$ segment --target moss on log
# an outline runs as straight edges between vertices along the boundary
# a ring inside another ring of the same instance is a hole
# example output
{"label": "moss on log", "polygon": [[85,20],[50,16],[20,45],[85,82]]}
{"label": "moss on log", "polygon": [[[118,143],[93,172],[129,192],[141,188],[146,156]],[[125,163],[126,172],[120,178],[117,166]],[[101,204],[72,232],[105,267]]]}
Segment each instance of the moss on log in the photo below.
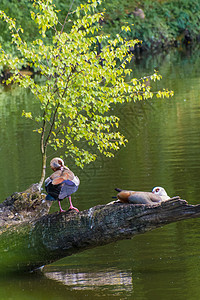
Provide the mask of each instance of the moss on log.
{"label": "moss on log", "polygon": [[[29,204],[24,210],[24,205],[20,208],[26,216],[16,222],[16,220],[10,221],[1,226],[0,243],[0,268],[1,272],[16,271],[31,271],[42,266],[50,263],[62,258],[82,251],[86,249],[107,244],[116,241],[124,239],[129,239],[138,234],[144,233],[169,223],[200,216],[200,205],[189,205],[185,200],[175,197],[165,202],[151,206],[143,205],[125,204],[117,202],[110,204],[96,206],[78,213],[74,211],[68,211],[64,213],[59,213],[47,214],[50,207],[49,202],[45,201],[43,196],[39,195],[34,192],[29,197],[29,202],[25,196],[24,201]],[[5,204],[9,207],[7,199],[1,205],[1,210],[5,209]],[[11,209],[16,201],[11,196],[10,203]],[[33,213],[34,209],[31,203],[37,202],[35,208],[36,214]],[[41,208],[41,212],[39,215],[39,208]],[[20,193],[22,203],[22,193]]]}

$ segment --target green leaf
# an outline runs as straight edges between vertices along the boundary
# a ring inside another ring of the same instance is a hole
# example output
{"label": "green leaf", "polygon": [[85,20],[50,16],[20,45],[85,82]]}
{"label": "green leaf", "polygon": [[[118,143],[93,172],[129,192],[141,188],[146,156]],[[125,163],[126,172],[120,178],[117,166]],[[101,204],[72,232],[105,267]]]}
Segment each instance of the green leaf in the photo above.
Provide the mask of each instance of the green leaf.
{"label": "green leaf", "polygon": [[[37,116],[33,116],[31,112],[21,112],[24,117],[37,122],[37,127],[34,131],[40,134],[42,154],[51,145],[56,152],[59,148],[64,148],[66,155],[82,168],[86,164],[94,161],[100,153],[108,157],[113,157],[115,152],[128,142],[124,135],[117,131],[120,123],[119,118],[111,113],[114,105],[152,98],[155,94],[157,98],[173,96],[173,92],[166,89],[155,92],[151,91],[152,82],[162,79],[156,70],[150,75],[139,78],[134,78],[132,69],[126,67],[133,57],[129,50],[137,44],[139,40],[124,40],[122,34],[131,30],[128,25],[122,26],[122,33],[116,35],[113,39],[102,30],[99,22],[105,12],[99,13],[96,8],[101,1],[91,0],[77,7],[73,13],[76,17],[66,32],[65,27],[58,19],[58,12],[55,7],[52,0],[36,0],[32,3],[35,11],[31,10],[31,17],[38,26],[39,36],[30,43],[25,39],[21,25],[17,28],[15,20],[7,16],[4,12],[0,11],[0,17],[9,27],[12,38],[13,46],[19,55],[9,55],[0,47],[0,59],[2,63],[11,72],[11,77],[7,80],[7,84],[14,82],[25,88],[29,88],[40,104],[40,110]],[[41,78],[37,81],[19,71],[22,66],[31,66],[40,73]],[[97,41],[101,44],[101,52],[97,52]],[[52,34],[47,34],[50,29]]]}

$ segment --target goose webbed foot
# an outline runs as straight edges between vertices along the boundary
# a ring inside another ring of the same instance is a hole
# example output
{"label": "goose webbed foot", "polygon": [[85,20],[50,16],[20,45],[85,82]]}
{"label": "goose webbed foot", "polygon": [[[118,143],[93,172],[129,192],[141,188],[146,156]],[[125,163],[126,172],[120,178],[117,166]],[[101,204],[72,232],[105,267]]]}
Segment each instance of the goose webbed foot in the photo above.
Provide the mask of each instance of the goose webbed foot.
{"label": "goose webbed foot", "polygon": [[70,205],[69,210],[72,210],[73,209],[77,211],[78,212],[80,211],[75,207],[73,205],[71,200],[71,196],[67,197],[69,198]]}
{"label": "goose webbed foot", "polygon": [[72,210],[73,209],[77,211],[78,212],[80,211],[75,207],[72,205],[70,205],[69,210]]}
{"label": "goose webbed foot", "polygon": [[58,201],[59,206],[59,210],[61,213],[66,211],[62,209],[60,201]]}

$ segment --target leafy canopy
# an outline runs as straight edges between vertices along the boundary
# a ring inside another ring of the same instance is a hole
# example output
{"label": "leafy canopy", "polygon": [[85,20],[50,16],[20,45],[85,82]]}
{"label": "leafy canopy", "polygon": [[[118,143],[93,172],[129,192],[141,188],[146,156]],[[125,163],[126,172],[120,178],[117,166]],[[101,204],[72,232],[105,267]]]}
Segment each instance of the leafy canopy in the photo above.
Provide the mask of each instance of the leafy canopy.
{"label": "leafy canopy", "polygon": [[[38,125],[36,131],[40,134],[42,155],[46,157],[46,152],[49,144],[56,149],[64,147],[69,158],[73,158],[76,164],[81,167],[96,159],[98,151],[109,157],[113,156],[113,151],[118,149],[127,142],[124,136],[117,131],[119,120],[118,116],[112,115],[108,112],[114,104],[152,98],[153,94],[150,85],[145,82],[160,80],[161,76],[156,72],[150,76],[138,79],[132,77],[132,70],[126,67],[133,57],[130,51],[140,41],[136,40],[124,40],[118,33],[113,40],[109,35],[105,35],[100,24],[103,17],[103,13],[96,12],[96,8],[100,1],[92,0],[85,4],[80,4],[74,12],[68,13],[62,25],[59,21],[56,9],[51,0],[35,0],[33,5],[35,10],[31,12],[31,17],[38,26],[41,38],[33,40],[29,45],[23,38],[23,29],[16,26],[15,20],[7,16],[4,12],[0,10],[0,17],[8,24],[12,37],[12,42],[18,50],[19,56],[13,56],[8,54],[1,48],[0,60],[12,71],[12,75],[7,81],[7,85],[13,81],[26,88],[29,88],[40,102],[40,111],[38,116],[33,116],[31,112],[23,112],[23,116],[37,121]],[[45,80],[39,83],[35,82],[33,78],[20,73],[20,67],[28,65],[32,66],[41,73]],[[157,97],[167,97],[172,96],[173,92],[166,90],[156,92]],[[123,26],[120,31],[131,31],[130,26]],[[65,32],[65,24],[71,25],[69,31]],[[102,45],[102,50],[98,51],[98,45]],[[127,77],[133,79],[126,81]],[[73,21],[69,18],[73,15]]]}

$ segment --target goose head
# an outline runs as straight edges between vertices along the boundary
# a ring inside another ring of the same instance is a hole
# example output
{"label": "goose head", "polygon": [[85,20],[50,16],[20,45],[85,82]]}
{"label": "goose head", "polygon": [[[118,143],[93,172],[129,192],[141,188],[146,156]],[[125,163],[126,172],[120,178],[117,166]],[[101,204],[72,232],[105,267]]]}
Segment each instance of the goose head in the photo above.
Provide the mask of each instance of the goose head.
{"label": "goose head", "polygon": [[60,170],[64,167],[64,162],[61,158],[55,157],[57,158],[53,158],[50,163],[51,170],[52,169],[55,173],[55,171]]}
{"label": "goose head", "polygon": [[167,193],[163,187],[154,187],[152,191],[152,193],[153,193],[159,196],[165,200],[170,199],[170,198]]}

